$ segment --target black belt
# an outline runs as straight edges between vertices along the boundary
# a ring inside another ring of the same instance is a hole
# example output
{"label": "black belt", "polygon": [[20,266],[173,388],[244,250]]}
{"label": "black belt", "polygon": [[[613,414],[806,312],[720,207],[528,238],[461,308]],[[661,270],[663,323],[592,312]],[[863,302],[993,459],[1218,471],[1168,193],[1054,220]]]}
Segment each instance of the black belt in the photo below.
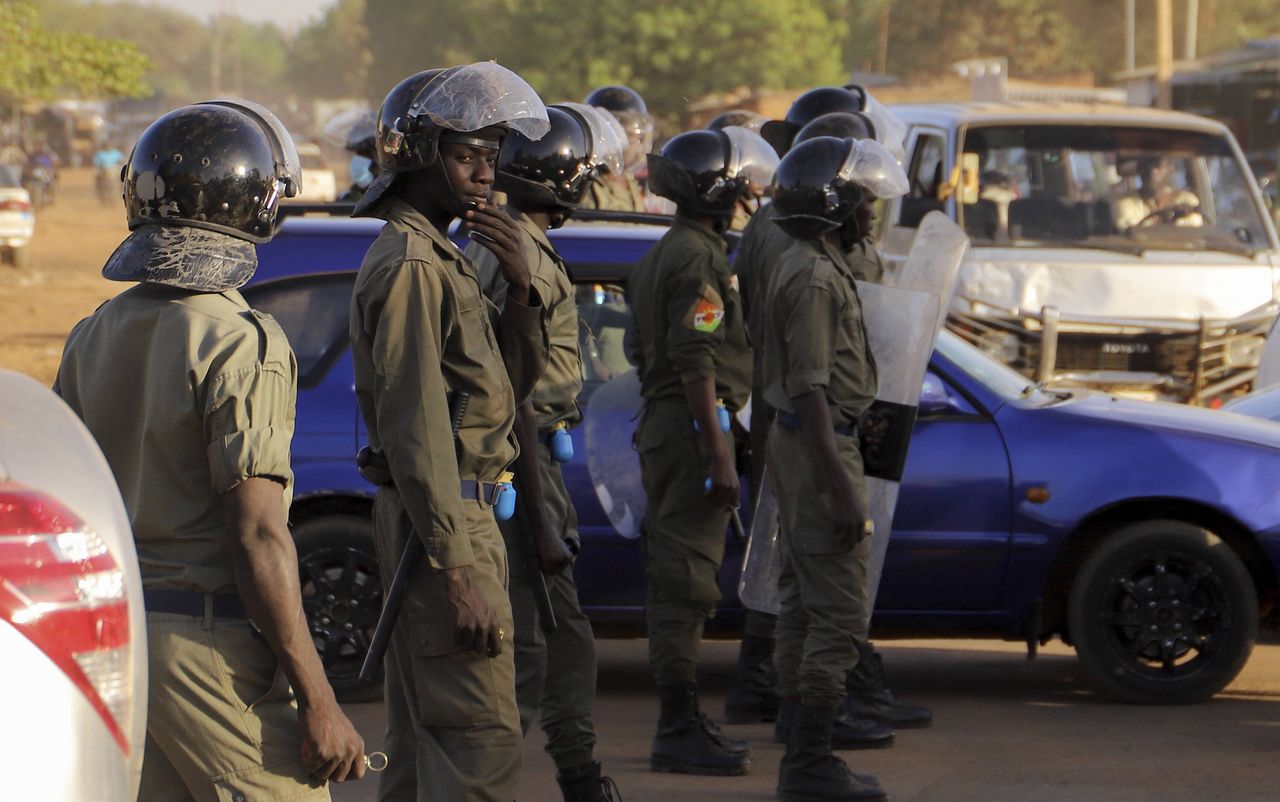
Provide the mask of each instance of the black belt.
{"label": "black belt", "polygon": [[241,619],[250,617],[240,597],[236,594],[220,593],[208,594],[197,592],[156,589],[144,589],[144,607],[147,612],[165,613],[201,617],[205,615],[206,596],[212,598],[212,615],[216,618],[230,618]]}
{"label": "black belt", "polygon": [[473,480],[461,480],[461,495],[464,500],[477,500],[492,505],[496,504],[498,495],[502,488],[498,483],[484,482]]}
{"label": "black belt", "polygon": [[[779,410],[776,414],[776,422],[796,430],[800,430],[803,428],[799,417],[795,414]],[[857,437],[857,426],[855,422],[841,425],[833,425],[833,431],[837,434],[850,437]]]}

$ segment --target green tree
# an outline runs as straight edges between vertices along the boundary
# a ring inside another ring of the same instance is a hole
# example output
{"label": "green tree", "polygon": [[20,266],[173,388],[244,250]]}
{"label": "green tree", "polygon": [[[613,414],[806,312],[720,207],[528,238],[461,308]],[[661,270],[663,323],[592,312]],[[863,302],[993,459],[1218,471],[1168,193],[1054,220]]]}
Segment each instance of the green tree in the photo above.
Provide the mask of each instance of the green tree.
{"label": "green tree", "polygon": [[361,96],[367,92],[369,70],[373,59],[368,46],[369,34],[364,21],[366,0],[339,0],[319,20],[308,25],[301,30],[290,47],[288,70],[291,87],[301,95],[325,98],[339,98]]}
{"label": "green tree", "polygon": [[40,12],[33,4],[19,0],[10,0],[0,4],[0,93],[12,101],[45,100],[67,95],[96,98],[144,95],[150,90],[143,77],[150,63],[134,44],[71,31],[52,31],[44,27]]}

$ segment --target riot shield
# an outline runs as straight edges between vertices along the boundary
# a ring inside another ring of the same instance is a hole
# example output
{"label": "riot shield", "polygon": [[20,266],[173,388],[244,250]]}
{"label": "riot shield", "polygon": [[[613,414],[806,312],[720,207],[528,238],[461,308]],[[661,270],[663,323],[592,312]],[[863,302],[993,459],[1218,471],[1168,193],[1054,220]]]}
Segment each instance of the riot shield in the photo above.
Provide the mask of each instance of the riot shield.
{"label": "riot shield", "polygon": [[642,407],[641,387],[636,371],[632,369],[611,379],[592,393],[584,414],[583,434],[588,472],[599,503],[612,525],[624,538],[638,538],[646,504],[646,497],[642,484],[639,458],[632,441]]}
{"label": "riot shield", "polygon": [[[868,573],[868,602],[872,610],[884,562],[899,488],[924,375],[954,287],[959,268],[967,253],[968,239],[961,229],[939,212],[925,217],[907,261],[893,276],[886,276],[886,286],[857,282],[871,348],[877,362],[879,378],[877,398],[860,423],[869,513],[875,527]],[[752,528],[739,585],[740,600],[751,609],[777,614],[779,607],[777,580],[782,568],[777,509],[766,471],[752,520]]]}

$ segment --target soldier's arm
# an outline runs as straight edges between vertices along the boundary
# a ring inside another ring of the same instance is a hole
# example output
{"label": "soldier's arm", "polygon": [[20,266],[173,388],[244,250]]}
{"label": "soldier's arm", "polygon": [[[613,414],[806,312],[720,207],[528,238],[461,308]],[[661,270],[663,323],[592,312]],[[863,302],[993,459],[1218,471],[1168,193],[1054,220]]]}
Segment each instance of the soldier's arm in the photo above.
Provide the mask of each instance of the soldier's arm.
{"label": "soldier's arm", "polygon": [[453,302],[435,265],[410,261],[391,273],[386,289],[376,294],[382,304],[375,314],[363,315],[369,330],[377,389],[373,394],[381,443],[391,472],[417,536],[423,539],[429,564],[435,569],[451,569],[470,565],[475,561],[460,493],[460,479],[447,399],[452,388],[447,385],[441,371],[445,321],[452,318]]}
{"label": "soldier's arm", "polygon": [[666,294],[667,316],[671,326],[667,334],[668,357],[681,379],[691,416],[697,421],[701,440],[710,457],[709,474],[711,485],[708,496],[712,503],[728,507],[738,505],[739,484],[733,457],[717,422],[715,386],[716,378],[714,353],[724,339],[724,305],[722,293],[727,290],[715,271],[709,254],[698,253],[686,265],[670,271]]}
{"label": "soldier's arm", "polygon": [[507,285],[507,295],[497,326],[498,344],[518,403],[529,397],[545,370],[549,357],[549,343],[541,297],[533,285],[531,268],[526,249],[528,238],[506,212],[496,207],[482,207],[465,213],[464,227],[480,235],[482,245],[490,250],[497,259],[501,275]]}
{"label": "soldier's arm", "polygon": [[[298,698],[302,757],[313,779],[338,781],[363,776],[363,742],[338,706],[314,646],[302,608],[296,553],[286,519],[286,489],[291,483],[290,452],[296,391],[296,366],[280,332],[278,344],[268,337],[266,358],[259,362],[235,359],[235,350],[228,350],[229,359],[202,387],[202,413],[212,487],[222,497],[226,529],[238,593],[250,616],[287,675]],[[253,358],[259,352],[254,341]]]}
{"label": "soldier's arm", "polygon": [[779,292],[775,298],[774,314],[784,321],[787,361],[784,389],[793,402],[807,444],[817,463],[830,479],[833,522],[838,532],[855,544],[863,535],[862,525],[867,513],[862,495],[858,493],[839,455],[826,390],[829,385],[835,356],[833,334],[841,324],[842,305],[838,299],[821,287],[810,286],[795,294]]}
{"label": "soldier's arm", "polygon": [[358,779],[364,775],[364,742],[339,707],[315,647],[302,608],[295,547],[284,517],[283,485],[268,477],[249,477],[223,495],[223,505],[229,533],[237,588],[250,616],[290,681],[298,702],[303,761],[315,781]]}
{"label": "soldier's arm", "polygon": [[529,516],[526,522],[532,535],[538,564],[534,567],[548,574],[559,574],[572,563],[572,555],[558,533],[553,532],[548,522],[540,459],[537,423],[531,400],[526,400],[517,409],[515,431],[520,450],[517,458],[516,469],[521,497],[520,514]]}

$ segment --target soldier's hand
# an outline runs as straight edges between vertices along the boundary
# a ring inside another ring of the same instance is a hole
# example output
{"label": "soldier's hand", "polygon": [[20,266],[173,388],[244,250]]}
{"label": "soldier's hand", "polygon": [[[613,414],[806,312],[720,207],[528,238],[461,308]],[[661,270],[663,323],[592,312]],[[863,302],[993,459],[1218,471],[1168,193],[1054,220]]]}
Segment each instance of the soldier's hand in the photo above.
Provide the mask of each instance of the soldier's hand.
{"label": "soldier's hand", "polygon": [[540,528],[535,534],[535,542],[538,562],[541,572],[548,575],[554,575],[562,573],[572,565],[573,555],[568,546],[560,536],[544,528]]}
{"label": "soldier's hand", "polygon": [[521,233],[517,224],[505,211],[498,207],[479,204],[476,208],[465,213],[462,227],[473,239],[492,252],[497,259],[504,278],[514,289],[527,289],[531,282],[531,272],[526,260]]}
{"label": "soldier's hand", "polygon": [[740,491],[738,475],[733,458],[726,453],[721,456],[713,457],[710,468],[710,486],[706,491],[706,496],[712,504],[726,508],[736,508],[740,502]]}
{"label": "soldier's hand", "polygon": [[325,703],[312,705],[299,709],[299,720],[302,760],[313,781],[322,785],[325,781],[342,782],[363,777],[366,769],[363,740],[335,701],[331,700]]}
{"label": "soldier's hand", "polygon": [[481,656],[495,657],[501,654],[505,634],[500,627],[496,611],[480,591],[472,585],[470,568],[466,567],[446,569],[446,596],[454,626],[455,643],[467,650]]}
{"label": "soldier's hand", "polygon": [[845,471],[841,470],[834,475],[831,482],[833,523],[837,535],[856,545],[866,536],[865,525],[868,513],[862,494],[857,492],[852,479]]}

